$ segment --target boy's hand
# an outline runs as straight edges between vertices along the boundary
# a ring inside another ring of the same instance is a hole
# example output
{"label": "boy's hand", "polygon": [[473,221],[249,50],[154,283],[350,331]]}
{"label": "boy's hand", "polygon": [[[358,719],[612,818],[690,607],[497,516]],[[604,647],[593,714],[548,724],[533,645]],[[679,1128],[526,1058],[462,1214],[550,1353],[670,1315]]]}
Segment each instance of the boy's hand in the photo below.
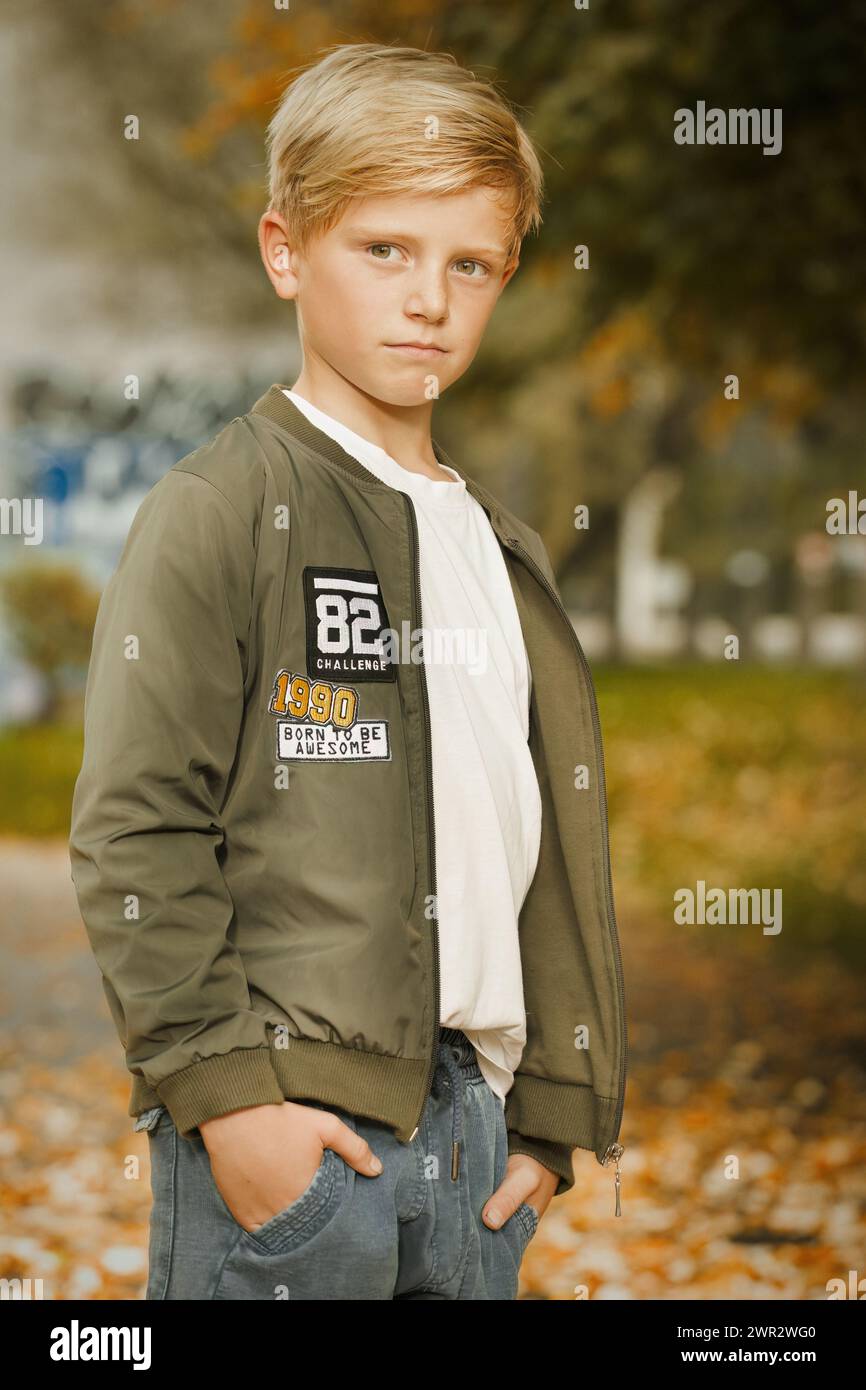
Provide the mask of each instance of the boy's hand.
{"label": "boy's hand", "polygon": [[319,1166],[326,1146],[333,1149],[363,1176],[376,1176],[383,1166],[366,1141],[332,1112],[286,1101],[280,1105],[266,1104],[233,1111],[198,1125],[209,1155],[214,1182],[235,1220],[251,1234],[295,1200],[308,1188]]}
{"label": "boy's hand", "polygon": [[[554,1194],[559,1183],[558,1175],[527,1154],[516,1154],[509,1157],[504,1179],[492,1195],[483,1211],[484,1223],[494,1229],[500,1228],[514,1213],[521,1202],[529,1201],[541,1217]],[[495,1215],[498,1219],[490,1219]]]}

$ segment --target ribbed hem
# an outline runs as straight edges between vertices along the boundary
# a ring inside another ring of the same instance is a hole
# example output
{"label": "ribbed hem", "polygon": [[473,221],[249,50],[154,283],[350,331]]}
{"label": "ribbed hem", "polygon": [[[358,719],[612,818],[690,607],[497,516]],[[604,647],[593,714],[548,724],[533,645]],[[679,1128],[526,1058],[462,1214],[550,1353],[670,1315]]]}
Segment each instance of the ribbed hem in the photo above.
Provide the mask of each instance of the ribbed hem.
{"label": "ribbed hem", "polygon": [[392,1126],[399,1142],[409,1142],[419,1121],[419,1112],[426,1093],[430,1066],[427,1059],[409,1059],[358,1050],[320,1041],[281,1035],[286,1046],[271,1048],[271,1064],[286,1097],[296,1099],[316,1099]]}
{"label": "ribbed hem", "polygon": [[571,1150],[578,1147],[594,1152],[600,1164],[609,1146],[618,1135],[616,1100],[596,1095],[588,1085],[582,1086],[554,1081],[518,1071],[505,1098],[506,1129],[527,1137],[531,1142],[543,1141],[565,1146]]}
{"label": "ribbed hem", "polygon": [[239,1049],[209,1057],[167,1077],[153,1092],[158,1097],[154,1104],[162,1103],[167,1107],[178,1132],[183,1135],[196,1131],[199,1124],[234,1110],[270,1103],[281,1104],[284,1098],[271,1063],[267,1046],[249,1049]]}
{"label": "ribbed hem", "polygon": [[200,1123],[236,1109],[286,1100],[314,1099],[390,1125],[399,1141],[408,1142],[412,1138],[427,1089],[430,1067],[427,1059],[406,1059],[283,1034],[279,1039],[286,1045],[235,1050],[203,1060],[169,1076],[155,1089],[140,1076],[134,1076],[128,1114],[136,1116],[160,1103],[166,1105],[180,1134],[194,1135]]}
{"label": "ribbed hem", "polygon": [[[411,1141],[427,1091],[430,1068],[427,1058],[410,1059],[363,1051],[332,1043],[280,1034],[279,1042],[286,1045],[238,1049],[202,1060],[171,1075],[154,1088],[140,1076],[134,1076],[128,1114],[136,1116],[159,1104],[166,1105],[180,1134],[193,1134],[202,1122],[237,1109],[289,1100],[317,1100],[387,1124],[401,1143]],[[574,1184],[571,1155],[576,1147],[594,1152],[600,1164],[617,1134],[615,1100],[596,1096],[588,1086],[561,1083],[518,1072],[504,1101],[510,1152],[525,1152],[558,1173],[562,1182],[557,1195]]]}
{"label": "ribbed hem", "polygon": [[560,1180],[553,1196],[562,1195],[570,1190],[575,1181],[572,1157],[573,1151],[568,1146],[556,1144],[548,1141],[535,1140],[514,1131],[508,1131],[508,1154],[526,1154],[559,1176]]}

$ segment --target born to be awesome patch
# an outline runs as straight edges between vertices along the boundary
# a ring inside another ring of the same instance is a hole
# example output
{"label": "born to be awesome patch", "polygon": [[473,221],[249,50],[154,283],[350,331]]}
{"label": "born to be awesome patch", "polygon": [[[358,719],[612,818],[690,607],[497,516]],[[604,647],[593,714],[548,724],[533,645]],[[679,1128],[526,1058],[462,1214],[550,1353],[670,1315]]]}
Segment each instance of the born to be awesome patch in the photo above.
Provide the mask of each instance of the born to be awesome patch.
{"label": "born to be awesome patch", "polygon": [[349,680],[353,682],[396,680],[396,665],[383,650],[383,634],[390,627],[376,572],[368,570],[322,566],[305,566],[303,576],[306,628],[307,664],[309,677],[332,681]]}
{"label": "born to be awesome patch", "polygon": [[282,669],[276,675],[268,709],[271,714],[288,716],[277,721],[277,759],[281,761],[310,762],[332,761],[336,762],[391,761],[391,752],[387,719],[359,719],[360,692],[348,685],[308,679],[303,673]]}

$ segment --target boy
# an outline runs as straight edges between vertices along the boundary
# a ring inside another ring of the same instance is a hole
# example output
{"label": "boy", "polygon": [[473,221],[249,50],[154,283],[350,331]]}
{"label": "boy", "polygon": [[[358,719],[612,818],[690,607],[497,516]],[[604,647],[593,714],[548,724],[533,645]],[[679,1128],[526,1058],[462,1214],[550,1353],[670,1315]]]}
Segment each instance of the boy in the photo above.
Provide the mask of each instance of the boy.
{"label": "boy", "polygon": [[292,389],[276,384],[246,413],[170,470],[142,503],[99,609],[87,689],[84,762],[75,790],[70,847],[75,889],[134,1081],[129,1111],[150,1134],[153,1170],[148,1299],[515,1299],[521,1258],[551,1197],[571,1189],[575,1146],[617,1163],[627,1055],[621,967],[611,892],[600,737],[592,683],[539,536],[454,465],[430,436],[432,401],[469,367],[499,295],[516,268],[522,236],[540,221],[541,168],[527,136],[497,93],[446,56],[361,43],[334,49],[289,86],[269,128],[270,204],[258,227],[263,264],[279,297],[296,302],[304,366]]}

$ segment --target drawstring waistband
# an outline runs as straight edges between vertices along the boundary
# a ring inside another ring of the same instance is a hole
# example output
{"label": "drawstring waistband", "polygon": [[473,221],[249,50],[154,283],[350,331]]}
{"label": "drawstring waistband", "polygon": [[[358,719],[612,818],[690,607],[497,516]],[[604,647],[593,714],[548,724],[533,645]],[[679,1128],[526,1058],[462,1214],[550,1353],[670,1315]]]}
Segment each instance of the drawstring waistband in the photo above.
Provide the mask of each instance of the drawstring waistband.
{"label": "drawstring waistband", "polygon": [[451,1179],[456,1182],[459,1170],[460,1144],[463,1139],[464,1125],[461,1069],[452,1049],[454,1044],[446,1040],[451,1034],[463,1041],[468,1041],[463,1034],[454,1034],[454,1030],[442,1029],[438,1050],[438,1065],[443,1066],[448,1073],[453,1102],[452,1129]]}
{"label": "drawstring waistband", "polygon": [[439,1042],[439,1059],[448,1071],[453,1098],[452,1135],[451,1180],[457,1180],[459,1166],[459,1147],[463,1132],[462,1081],[458,1064],[448,1043]]}

